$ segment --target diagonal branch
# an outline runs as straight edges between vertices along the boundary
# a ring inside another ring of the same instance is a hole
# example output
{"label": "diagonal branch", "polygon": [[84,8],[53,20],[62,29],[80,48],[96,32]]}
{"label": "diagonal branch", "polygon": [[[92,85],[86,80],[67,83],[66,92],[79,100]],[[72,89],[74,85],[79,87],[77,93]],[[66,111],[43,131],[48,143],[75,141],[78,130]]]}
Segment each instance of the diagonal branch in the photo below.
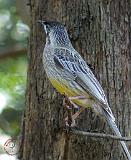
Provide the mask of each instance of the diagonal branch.
{"label": "diagonal branch", "polygon": [[[95,133],[82,131],[78,130],[71,129],[70,128],[69,133],[74,134],[80,136],[85,136],[99,138],[103,138],[116,140],[121,141],[131,141],[131,137],[121,137],[113,135],[100,133]],[[66,131],[65,128],[64,131]]]}

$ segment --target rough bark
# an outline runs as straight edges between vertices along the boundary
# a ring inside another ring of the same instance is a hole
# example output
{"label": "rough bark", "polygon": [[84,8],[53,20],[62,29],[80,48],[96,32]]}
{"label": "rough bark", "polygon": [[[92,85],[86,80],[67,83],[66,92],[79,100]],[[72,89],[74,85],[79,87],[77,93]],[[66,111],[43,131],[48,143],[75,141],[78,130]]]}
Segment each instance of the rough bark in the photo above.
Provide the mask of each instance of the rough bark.
{"label": "rough bark", "polygon": [[[48,80],[43,69],[42,60],[42,54],[45,40],[45,36],[36,22],[38,19],[59,21],[66,25],[73,45],[93,68],[95,74],[100,81],[104,89],[115,117],[118,126],[123,136],[129,136],[131,133],[131,104],[130,81],[129,68],[131,60],[130,35],[130,0],[117,0],[113,1],[107,0],[49,0],[51,1],[43,0],[31,0],[30,6],[31,18],[31,31],[28,56],[29,56],[29,62],[27,86],[26,99],[26,107],[23,125],[23,136],[22,147],[19,156],[21,160],[91,160],[124,160],[118,142],[111,140],[96,139],[89,137],[79,137],[75,135],[67,135],[59,130],[63,123],[64,111],[62,104],[61,96],[53,89]],[[77,121],[78,128],[85,131],[93,131],[105,133],[111,133],[111,131],[106,123],[89,109],[84,112]],[[131,151],[131,145],[129,141],[128,145]]]}

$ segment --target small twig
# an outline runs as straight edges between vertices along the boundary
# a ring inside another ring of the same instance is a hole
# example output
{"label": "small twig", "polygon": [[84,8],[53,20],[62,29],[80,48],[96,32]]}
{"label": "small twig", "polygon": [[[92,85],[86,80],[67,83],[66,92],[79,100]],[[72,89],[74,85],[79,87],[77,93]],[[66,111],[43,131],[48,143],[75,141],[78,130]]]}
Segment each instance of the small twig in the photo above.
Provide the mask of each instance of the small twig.
{"label": "small twig", "polygon": [[27,48],[17,45],[14,45],[14,46],[7,48],[6,46],[6,49],[2,49],[1,47],[0,54],[0,60],[2,60],[6,58],[8,58],[12,57],[10,58],[15,57],[22,55],[25,55],[27,51]]}
{"label": "small twig", "polygon": [[77,130],[76,130],[73,129],[68,131],[72,134],[73,134],[81,136],[86,136],[90,137],[101,138],[112,139],[120,141],[131,141],[131,137],[121,137],[113,135],[100,133],[96,133],[88,132]]}

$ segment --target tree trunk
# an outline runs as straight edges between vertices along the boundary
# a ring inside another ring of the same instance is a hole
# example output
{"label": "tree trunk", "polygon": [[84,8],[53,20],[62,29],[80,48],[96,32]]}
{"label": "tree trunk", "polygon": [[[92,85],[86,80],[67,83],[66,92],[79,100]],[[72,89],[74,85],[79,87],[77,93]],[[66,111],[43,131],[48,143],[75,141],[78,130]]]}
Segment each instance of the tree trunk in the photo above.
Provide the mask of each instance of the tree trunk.
{"label": "tree trunk", "polygon": [[[89,137],[79,137],[75,135],[69,135],[61,131],[61,126],[63,126],[64,115],[65,111],[62,105],[62,97],[52,87],[47,78],[43,69],[42,59],[43,47],[44,49],[45,36],[36,21],[40,19],[58,21],[66,25],[69,34],[74,47],[87,61],[88,64],[91,64],[93,71],[99,80],[106,93],[111,108],[116,118],[116,122],[123,136],[127,136],[131,135],[131,95],[129,87],[130,83],[129,67],[131,64],[131,58],[130,29],[130,0],[117,0],[113,1],[107,0],[49,0],[51,1],[43,0],[30,0],[31,2],[30,6],[31,18],[31,32],[29,44],[29,50],[28,54],[29,58],[28,77],[27,81],[26,104],[25,117],[24,117],[22,133],[23,138],[22,145],[19,156],[21,160],[99,160],[124,160],[119,143],[113,140],[97,139]],[[108,133],[112,133],[111,130],[105,122],[91,110],[87,110],[82,113],[77,121],[77,126],[80,130],[101,132]],[[131,145],[129,142],[128,145],[131,151]]]}

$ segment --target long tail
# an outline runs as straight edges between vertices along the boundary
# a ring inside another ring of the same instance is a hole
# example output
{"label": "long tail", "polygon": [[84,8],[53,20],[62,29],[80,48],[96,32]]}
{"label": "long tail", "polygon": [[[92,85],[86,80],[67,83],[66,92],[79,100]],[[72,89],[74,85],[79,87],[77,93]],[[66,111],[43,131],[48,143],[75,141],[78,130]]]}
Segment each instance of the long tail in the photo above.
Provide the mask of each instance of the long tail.
{"label": "long tail", "polygon": [[[113,131],[117,136],[121,136],[121,132],[120,134],[118,127],[117,129],[117,126],[110,116],[106,111],[104,111],[104,115],[108,123]],[[127,159],[127,160],[131,160],[131,156],[126,145],[124,141],[120,141],[121,146],[123,150],[123,152],[125,156]]]}

